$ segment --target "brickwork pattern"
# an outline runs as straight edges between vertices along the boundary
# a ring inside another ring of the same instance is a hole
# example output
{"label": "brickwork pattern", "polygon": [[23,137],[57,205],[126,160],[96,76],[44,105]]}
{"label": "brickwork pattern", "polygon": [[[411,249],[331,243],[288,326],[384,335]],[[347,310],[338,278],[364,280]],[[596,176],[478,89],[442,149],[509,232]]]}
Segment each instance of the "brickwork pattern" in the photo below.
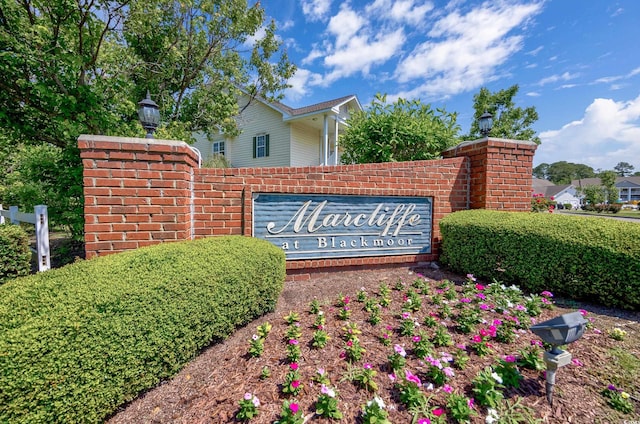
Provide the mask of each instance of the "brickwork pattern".
{"label": "brickwork pattern", "polygon": [[433,197],[432,254],[298,260],[287,262],[288,273],[292,275],[302,274],[312,269],[389,266],[437,260],[440,244],[439,220],[451,212],[472,208],[529,211],[532,161],[535,146],[504,140],[481,140],[461,145],[444,153],[442,160],[375,164],[303,167],[198,169],[196,155],[186,143],[162,140],[130,139],[101,136],[80,136],[79,143],[84,169],[85,215],[85,237],[87,258],[136,248],[162,242],[223,235],[252,235],[252,200],[255,193],[269,193]]}

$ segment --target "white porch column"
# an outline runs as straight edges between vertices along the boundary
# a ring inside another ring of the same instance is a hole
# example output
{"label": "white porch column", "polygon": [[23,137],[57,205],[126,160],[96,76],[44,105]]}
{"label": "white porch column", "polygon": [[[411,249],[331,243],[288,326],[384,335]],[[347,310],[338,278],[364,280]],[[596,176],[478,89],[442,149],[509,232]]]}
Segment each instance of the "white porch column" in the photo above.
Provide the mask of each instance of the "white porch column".
{"label": "white porch column", "polygon": [[339,123],[337,117],[335,120],[334,145],[334,161],[333,165],[338,165],[338,139]]}
{"label": "white porch column", "polygon": [[324,156],[323,165],[328,165],[329,151],[329,141],[328,136],[329,138],[328,129],[328,118],[326,114],[325,114],[323,118],[323,144]]}

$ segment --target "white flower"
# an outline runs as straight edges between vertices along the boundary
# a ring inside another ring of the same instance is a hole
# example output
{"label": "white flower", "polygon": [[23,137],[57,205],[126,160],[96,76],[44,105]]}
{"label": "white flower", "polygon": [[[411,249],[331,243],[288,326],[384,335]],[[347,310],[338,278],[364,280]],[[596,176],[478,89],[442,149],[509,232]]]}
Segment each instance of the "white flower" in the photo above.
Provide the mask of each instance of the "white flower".
{"label": "white flower", "polygon": [[386,405],[385,404],[383,400],[380,397],[376,396],[373,398],[374,399],[367,402],[367,406],[371,406],[374,402],[380,407],[378,408],[384,409]]}
{"label": "white flower", "polygon": [[324,312],[323,311],[319,311],[318,314],[319,315],[324,315]]}
{"label": "white flower", "polygon": [[499,419],[499,416],[496,410],[492,408],[488,408],[487,413],[488,411],[485,421],[488,424],[492,424],[495,422]]}
{"label": "white flower", "polygon": [[259,339],[259,336],[255,334],[253,336],[252,334],[252,339],[255,341]]}
{"label": "white flower", "polygon": [[494,371],[491,375],[494,379],[495,380],[500,384],[504,383],[500,375],[495,372]]}

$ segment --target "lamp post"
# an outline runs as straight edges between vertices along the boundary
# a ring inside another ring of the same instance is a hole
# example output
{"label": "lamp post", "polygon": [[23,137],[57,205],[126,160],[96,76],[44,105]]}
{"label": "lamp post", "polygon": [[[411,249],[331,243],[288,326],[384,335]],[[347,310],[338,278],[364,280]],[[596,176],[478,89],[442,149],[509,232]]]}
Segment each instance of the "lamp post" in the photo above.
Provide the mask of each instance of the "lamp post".
{"label": "lamp post", "polygon": [[160,119],[159,106],[155,102],[151,100],[150,95],[148,90],[147,93],[146,98],[138,103],[138,114],[140,122],[143,128],[147,131],[146,138],[153,139],[153,133],[159,125]]}
{"label": "lamp post", "polygon": [[479,120],[479,124],[480,132],[482,136],[487,137],[490,132],[492,128],[492,119],[493,115],[486,111],[480,116]]}

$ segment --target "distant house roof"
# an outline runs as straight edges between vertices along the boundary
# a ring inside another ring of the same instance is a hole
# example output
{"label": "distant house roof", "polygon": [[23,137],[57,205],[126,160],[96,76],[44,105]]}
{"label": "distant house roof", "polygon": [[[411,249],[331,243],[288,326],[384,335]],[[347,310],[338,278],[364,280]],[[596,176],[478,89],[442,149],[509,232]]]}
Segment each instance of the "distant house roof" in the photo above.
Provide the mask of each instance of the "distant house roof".
{"label": "distant house roof", "polygon": [[572,184],[556,185],[550,181],[542,179],[536,178],[532,178],[532,188],[534,194],[542,194],[544,197],[549,198],[553,196],[557,196],[569,188],[574,187]]}
{"label": "distant house roof", "polygon": [[[617,177],[615,183],[616,187],[640,187],[640,176],[627,176],[625,177]],[[588,178],[576,180],[573,180],[572,183],[575,187],[584,187],[592,185],[596,185],[598,186],[602,184],[600,178]]]}

